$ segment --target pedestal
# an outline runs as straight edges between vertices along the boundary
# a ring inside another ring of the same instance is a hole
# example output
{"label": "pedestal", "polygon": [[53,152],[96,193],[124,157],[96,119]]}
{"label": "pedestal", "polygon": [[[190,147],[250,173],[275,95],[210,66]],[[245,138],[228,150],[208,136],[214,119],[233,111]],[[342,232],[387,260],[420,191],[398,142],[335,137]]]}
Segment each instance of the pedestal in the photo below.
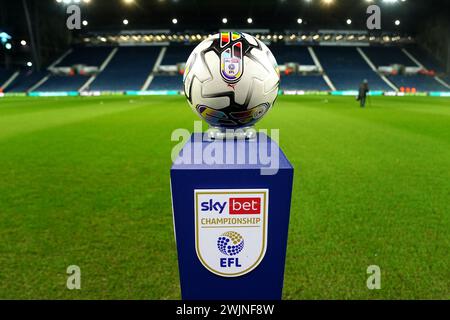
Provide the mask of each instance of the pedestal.
{"label": "pedestal", "polygon": [[282,293],[293,177],[293,168],[276,143],[263,134],[258,134],[256,141],[203,141],[200,133],[195,135],[185,144],[171,170],[171,184],[174,225],[177,248],[182,299],[194,300],[281,299]]}

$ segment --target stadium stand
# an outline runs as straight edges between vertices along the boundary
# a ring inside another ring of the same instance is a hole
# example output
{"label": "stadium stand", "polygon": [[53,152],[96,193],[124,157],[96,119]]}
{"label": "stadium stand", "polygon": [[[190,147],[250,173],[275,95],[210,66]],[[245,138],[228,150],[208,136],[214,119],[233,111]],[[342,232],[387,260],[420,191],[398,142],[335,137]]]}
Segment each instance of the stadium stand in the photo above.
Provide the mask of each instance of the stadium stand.
{"label": "stadium stand", "polygon": [[38,87],[33,90],[35,91],[54,92],[61,91],[76,91],[88,80],[88,76],[77,75],[67,76],[55,75],[51,75],[43,84]]}
{"label": "stadium stand", "polygon": [[187,60],[190,54],[193,50],[196,47],[192,45],[175,45],[171,46],[168,46],[165,54],[163,59],[161,63],[161,65],[175,65],[178,63],[185,63]]}
{"label": "stadium stand", "polygon": [[46,71],[39,71],[21,70],[17,78],[6,88],[5,92],[26,92],[42,79],[49,73]]}
{"label": "stadium stand", "polygon": [[14,71],[12,70],[8,70],[1,68],[0,69],[0,86],[1,86],[13,75]]}
{"label": "stadium stand", "polygon": [[438,82],[432,77],[424,75],[397,75],[388,77],[398,88],[402,88],[414,89],[418,91],[445,91],[449,90]]}
{"label": "stadium stand", "polygon": [[89,66],[100,66],[106,58],[109,53],[111,52],[112,48],[110,47],[82,47],[78,46],[73,48],[72,52],[62,59],[55,67],[66,66],[72,66],[78,64],[83,64]]}
{"label": "stadium stand", "polygon": [[101,72],[90,86],[89,90],[108,91],[140,90],[153,68],[154,64],[161,49],[161,47],[150,46],[146,47],[139,46],[137,47],[120,47],[115,55],[105,69]]}
{"label": "stadium stand", "polygon": [[183,90],[183,83],[182,76],[180,75],[170,76],[172,75],[156,75],[151,83],[150,88],[150,90],[176,90],[180,91]]}
{"label": "stadium stand", "polygon": [[277,61],[278,64],[282,64],[291,62],[295,62],[301,65],[314,65],[314,62],[306,46],[290,45],[270,45],[269,47]]}
{"label": "stadium stand", "polygon": [[[185,63],[195,46],[191,45],[174,45],[172,46],[168,46],[163,58],[160,65],[176,65],[180,63]],[[180,91],[183,90],[182,85],[182,76],[178,75],[155,75],[153,80],[150,85],[149,90],[176,90]]]}
{"label": "stadium stand", "polygon": [[[115,91],[140,90],[151,74],[159,55],[163,66],[173,66],[179,63],[184,63],[195,45],[169,45],[162,56],[161,46],[140,46],[120,47],[104,69],[86,89],[92,91]],[[373,70],[360,53],[358,48],[353,46],[313,46],[313,50],[323,68],[323,72],[328,76],[337,90],[356,90],[363,79],[367,79],[371,90],[393,91],[393,89]],[[9,92],[28,92],[32,87],[36,91],[54,92],[59,91],[78,91],[87,81],[90,77],[76,74],[71,76],[49,75],[49,71],[33,72],[27,69],[20,71],[19,76],[14,79],[4,91]],[[443,68],[426,52],[416,45],[409,45],[405,54],[401,47],[376,46],[360,48],[375,66],[389,66],[393,64],[403,64],[407,66],[418,66],[415,62],[408,57],[408,53],[427,68],[442,73],[441,79],[449,83],[450,77],[443,75]],[[66,67],[81,64],[88,66],[101,66],[114,48],[110,46],[90,47],[77,46],[55,65],[59,67]],[[304,66],[314,66],[315,62],[307,46],[298,45],[272,44],[270,47],[279,64],[285,64],[291,62]],[[329,87],[320,74],[294,74],[288,75],[282,74],[280,89],[285,90],[330,91]],[[387,77],[398,89],[404,88],[413,89],[417,91],[449,91],[448,87],[437,81],[433,76],[419,75],[391,75]],[[182,76],[178,74],[163,74],[156,72],[147,90],[182,90]],[[0,69],[0,84],[5,81],[13,74],[13,70]],[[34,86],[48,74],[49,78],[38,87]]]}
{"label": "stadium stand", "polygon": [[[389,66],[395,64],[400,64],[409,67],[419,67],[416,63],[408,57],[406,53],[402,51],[402,47],[392,46],[390,47],[381,46],[377,47],[367,47],[362,49],[372,61],[372,62],[378,66]],[[387,77],[390,81],[396,85],[399,89],[403,88],[412,89],[418,91],[442,91],[449,90],[433,78],[434,77],[417,74],[418,75],[402,75],[391,75]],[[425,53],[420,51],[416,46],[410,46],[408,52],[417,60],[427,68],[427,65],[437,67]],[[423,64],[422,59],[425,59]]]}
{"label": "stadium stand", "polygon": [[321,75],[300,75],[281,75],[280,84],[280,88],[283,90],[295,90],[316,91],[329,91],[330,89],[326,83]]}
{"label": "stadium stand", "polygon": [[358,52],[356,47],[345,47],[323,46],[319,46],[314,48],[316,54],[320,61],[323,68],[337,90],[357,90],[361,82],[365,79],[368,79],[370,90],[393,90],[381,78],[377,73],[373,71],[367,63]]}
{"label": "stadium stand", "polygon": [[394,64],[400,64],[406,66],[416,66],[416,64],[407,56],[402,52],[400,47],[394,46],[389,47],[387,46],[371,46],[369,47],[363,47],[362,49],[364,52],[376,66],[388,66]]}
{"label": "stadium stand", "polygon": [[410,45],[412,46],[407,46],[406,49],[411,54],[426,68],[430,70],[433,70],[438,73],[443,73],[444,71],[443,67],[442,67],[436,59],[431,56],[428,52],[421,48],[416,45]]}

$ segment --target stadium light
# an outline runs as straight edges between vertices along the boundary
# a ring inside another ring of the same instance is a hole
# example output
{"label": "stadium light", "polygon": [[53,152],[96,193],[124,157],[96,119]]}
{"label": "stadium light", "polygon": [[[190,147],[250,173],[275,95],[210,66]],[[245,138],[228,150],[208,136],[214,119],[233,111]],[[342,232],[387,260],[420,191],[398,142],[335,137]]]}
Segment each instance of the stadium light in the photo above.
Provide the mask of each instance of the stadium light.
{"label": "stadium light", "polygon": [[21,40],[20,44],[23,46],[24,46],[28,43],[24,40]]}
{"label": "stadium light", "polygon": [[82,22],[83,26],[87,26],[88,25],[88,21],[87,20],[83,20]]}
{"label": "stadium light", "polygon": [[322,1],[325,5],[329,5],[333,3],[335,1],[333,0],[322,0]]}
{"label": "stadium light", "polygon": [[223,24],[226,24],[228,22],[227,18],[223,18],[222,21]]}
{"label": "stadium light", "polygon": [[124,3],[128,5],[132,4],[133,2],[134,4],[134,0],[123,0]]}
{"label": "stadium light", "polygon": [[5,46],[6,49],[8,50],[12,49],[12,47],[11,43],[6,43]]}
{"label": "stadium light", "polygon": [[74,4],[78,4],[82,2],[86,4],[90,3],[92,1],[88,0],[56,0],[56,2],[61,4],[62,3],[66,5]]}
{"label": "stadium light", "polygon": [[399,26],[400,24],[400,20],[396,19],[398,20],[394,20],[396,21],[394,22],[396,26]]}
{"label": "stadium light", "polygon": [[177,24],[178,22],[179,21],[175,18],[173,18],[172,21],[173,24]]}
{"label": "stadium light", "polygon": [[126,19],[124,19],[123,22],[124,25],[128,25],[129,21]]}
{"label": "stadium light", "polygon": [[249,24],[252,24],[253,22],[253,20],[250,16],[247,20],[248,25]]}
{"label": "stadium light", "polygon": [[302,24],[303,20],[300,18],[298,18],[297,21],[298,24]]}
{"label": "stadium light", "polygon": [[32,62],[29,61],[25,64],[29,67],[32,67],[33,63],[32,65]]}
{"label": "stadium light", "polygon": [[352,20],[351,19],[347,19],[346,22],[349,26],[352,22]]}

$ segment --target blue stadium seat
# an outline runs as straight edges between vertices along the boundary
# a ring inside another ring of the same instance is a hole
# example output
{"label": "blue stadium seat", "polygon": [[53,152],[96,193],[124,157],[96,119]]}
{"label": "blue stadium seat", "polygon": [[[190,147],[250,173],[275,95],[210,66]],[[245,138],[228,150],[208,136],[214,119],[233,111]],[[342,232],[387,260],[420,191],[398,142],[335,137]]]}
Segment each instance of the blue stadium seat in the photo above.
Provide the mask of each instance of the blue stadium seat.
{"label": "blue stadium seat", "polygon": [[433,57],[427,52],[423,49],[416,45],[411,45],[406,48],[410,54],[411,54],[426,68],[430,70],[433,70],[438,73],[443,73],[444,69],[442,65]]}
{"label": "blue stadium seat", "polygon": [[39,81],[45,77],[48,73],[47,71],[40,71],[22,70],[20,73],[10,85],[6,88],[5,92],[25,92],[27,91],[34,85]]}
{"label": "blue stadium seat", "polygon": [[137,47],[120,47],[115,55],[105,69],[99,74],[94,82],[90,86],[89,90],[110,91],[140,90],[148,76],[152,70],[155,62],[162,47],[153,46],[141,47]]}
{"label": "blue stadium seat", "polygon": [[365,60],[364,60],[355,47],[343,47],[321,46],[319,47],[315,47],[314,50],[326,74],[327,74],[337,90],[357,90],[360,84],[364,79],[368,80],[370,90],[393,90],[381,78],[377,73],[372,70]]}
{"label": "blue stadium seat", "polygon": [[14,71],[12,70],[7,70],[3,68],[0,68],[0,87],[4,83],[13,75]]}
{"label": "blue stadium seat", "polygon": [[187,60],[190,54],[196,46],[188,45],[170,45],[172,46],[168,46],[163,59],[161,63],[161,65],[175,65],[178,63],[185,63]]}
{"label": "blue stadium seat", "polygon": [[414,88],[418,91],[448,91],[449,89],[445,87],[433,78],[433,77],[422,75],[397,75],[393,76],[388,77],[397,87]]}
{"label": "blue stadium seat", "polygon": [[278,64],[282,64],[291,62],[295,62],[301,65],[314,65],[314,62],[306,46],[292,45],[270,45],[270,49],[274,56]]}
{"label": "blue stadium seat", "polygon": [[317,91],[329,91],[330,89],[326,83],[321,75],[289,75],[287,76],[282,74],[280,82],[280,88],[283,90],[294,90]]}
{"label": "blue stadium seat", "polygon": [[152,90],[176,90],[180,91],[183,90],[183,77],[180,75],[173,76],[165,75],[159,75],[155,76],[151,84],[149,89]]}
{"label": "blue stadium seat", "polygon": [[363,47],[362,49],[366,55],[367,55],[376,66],[388,66],[394,64],[400,64],[406,66],[417,66],[404,52],[402,52],[400,47],[392,46],[391,47],[385,46],[371,46],[369,47]]}
{"label": "blue stadium seat", "polygon": [[89,66],[100,66],[104,61],[112,50],[112,47],[74,47],[71,53],[68,54],[63,60],[59,62],[56,66],[72,66],[78,64],[83,64]]}
{"label": "blue stadium seat", "polygon": [[51,75],[49,79],[40,86],[34,90],[36,91],[53,92],[62,91],[78,91],[81,87],[89,78],[88,76],[76,75],[71,76]]}

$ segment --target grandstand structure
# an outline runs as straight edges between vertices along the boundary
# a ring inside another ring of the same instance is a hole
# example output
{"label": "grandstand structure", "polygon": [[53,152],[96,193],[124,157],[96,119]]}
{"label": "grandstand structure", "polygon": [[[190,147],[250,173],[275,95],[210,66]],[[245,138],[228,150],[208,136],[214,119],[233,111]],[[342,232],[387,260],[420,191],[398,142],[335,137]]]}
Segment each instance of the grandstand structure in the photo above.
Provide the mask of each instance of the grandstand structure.
{"label": "grandstand structure", "polygon": [[[305,92],[348,92],[352,95],[364,78],[368,80],[372,92],[393,93],[450,92],[449,77],[431,55],[415,44],[373,44],[360,42],[343,45],[325,42],[312,44],[294,43],[287,41],[270,42],[265,39],[280,66],[281,76],[280,92],[287,94],[301,94]],[[0,69],[0,88],[3,93],[52,94],[66,93],[87,94],[107,92],[116,92],[120,93],[135,92],[154,94],[167,92],[182,93],[182,74],[186,60],[197,43],[189,41],[165,41],[146,44],[99,44],[85,43],[77,44],[59,57],[49,66],[42,71]]]}

